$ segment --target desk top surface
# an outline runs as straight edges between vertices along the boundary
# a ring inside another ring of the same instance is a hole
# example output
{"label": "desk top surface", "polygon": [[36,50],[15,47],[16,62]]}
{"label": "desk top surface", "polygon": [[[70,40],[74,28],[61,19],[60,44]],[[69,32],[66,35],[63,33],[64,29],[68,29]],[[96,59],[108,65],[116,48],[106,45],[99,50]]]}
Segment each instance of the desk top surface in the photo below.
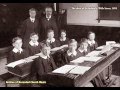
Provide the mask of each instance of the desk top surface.
{"label": "desk top surface", "polygon": [[[78,74],[80,75],[76,74],[77,75],[69,73],[65,74],[51,73],[53,72],[49,73],[48,74],[48,81],[51,85],[64,86],[73,86],[77,87],[80,86],[80,87],[85,85],[86,83],[90,81],[101,72],[108,66],[117,59],[120,55],[119,52],[120,54],[120,49],[116,48],[112,49],[109,51],[107,56],[102,56],[102,58],[96,62],[86,61],[85,61],[82,63],[76,64],[79,66],[87,66],[92,67],[82,75]],[[67,65],[76,65],[75,63],[71,63],[71,62]]]}

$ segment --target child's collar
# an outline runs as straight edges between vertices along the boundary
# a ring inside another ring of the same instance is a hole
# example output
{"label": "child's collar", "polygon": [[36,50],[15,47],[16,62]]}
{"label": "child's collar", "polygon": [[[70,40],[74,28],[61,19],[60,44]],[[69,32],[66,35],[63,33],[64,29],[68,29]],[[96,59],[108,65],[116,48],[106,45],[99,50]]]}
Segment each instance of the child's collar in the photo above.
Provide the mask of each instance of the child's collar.
{"label": "child's collar", "polygon": [[51,43],[50,42],[52,43],[55,42],[55,38],[50,39],[52,40],[47,39],[47,42]]}
{"label": "child's collar", "polygon": [[91,41],[88,39],[88,44],[92,45],[95,44],[95,40]]}
{"label": "child's collar", "polygon": [[81,50],[83,49],[78,48],[78,49],[81,53],[89,51],[87,49]]}
{"label": "child's collar", "polygon": [[75,57],[77,55],[77,51],[71,52],[68,50],[67,52],[68,56],[74,55]]}
{"label": "child's collar", "polygon": [[37,42],[33,43],[31,40],[29,43],[31,46],[38,46],[40,44]]}
{"label": "child's collar", "polygon": [[50,58],[50,56],[45,56],[42,52],[39,54],[40,56],[41,57],[44,59]]}
{"label": "child's collar", "polygon": [[18,49],[17,48],[13,48],[13,50],[11,50],[15,53],[19,53],[18,52],[20,53],[24,51],[23,50],[22,48]]}

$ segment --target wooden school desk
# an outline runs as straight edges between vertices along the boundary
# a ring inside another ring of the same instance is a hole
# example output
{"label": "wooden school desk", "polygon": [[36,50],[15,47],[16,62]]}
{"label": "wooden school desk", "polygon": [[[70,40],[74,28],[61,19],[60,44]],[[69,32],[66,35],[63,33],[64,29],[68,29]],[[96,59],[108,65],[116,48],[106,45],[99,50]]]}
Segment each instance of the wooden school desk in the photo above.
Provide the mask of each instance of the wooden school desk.
{"label": "wooden school desk", "polygon": [[[31,74],[31,70],[33,61],[39,57],[39,55],[38,55],[37,54],[33,56],[38,56],[38,57],[35,57],[31,59],[34,60],[29,62],[16,65],[13,69],[13,67],[6,67],[6,68],[10,74],[14,75],[15,76],[19,77],[20,81],[21,80]],[[56,53],[56,52],[60,52],[62,48],[63,49],[67,49],[63,47],[65,46],[61,46],[59,49],[59,47],[57,48],[53,48],[56,50],[51,51],[51,53],[52,55]],[[6,86],[7,88],[7,83]],[[30,55],[30,57],[31,57],[31,56]],[[29,58],[29,57],[28,56],[28,58]]]}
{"label": "wooden school desk", "polygon": [[[86,83],[90,81],[101,72],[112,63],[118,58],[120,57],[120,49],[118,48],[114,48],[116,49],[112,49],[109,51],[109,55],[105,56],[102,56],[102,57],[99,61],[94,63],[95,62],[84,62],[78,65],[87,66],[91,66],[92,68],[82,75],[75,75],[69,74],[65,75],[52,73],[52,72],[47,74],[47,77],[49,78],[46,79],[47,83],[48,83],[53,86],[66,86],[81,87],[85,85]],[[25,78],[26,77],[31,73],[30,71],[32,63],[33,62],[30,62],[26,63],[20,64],[16,66],[13,68],[8,67],[7,70],[8,68],[8,72],[12,74],[21,78]],[[75,63],[68,63],[73,65]]]}
{"label": "wooden school desk", "polygon": [[[102,58],[96,62],[90,62],[86,61],[88,62],[84,62],[80,64],[77,65],[84,66],[90,66],[91,68],[86,72],[82,75],[68,74],[64,74],[52,73],[52,72],[47,74],[48,79],[47,77],[46,81],[47,79],[47,83],[50,83],[48,84],[54,86],[58,86],[73,87],[83,87],[85,85],[94,78],[106,68],[113,63],[116,59],[120,57],[120,48],[114,48],[109,51],[107,56],[102,56]],[[74,63],[70,63],[68,64],[74,65]]]}

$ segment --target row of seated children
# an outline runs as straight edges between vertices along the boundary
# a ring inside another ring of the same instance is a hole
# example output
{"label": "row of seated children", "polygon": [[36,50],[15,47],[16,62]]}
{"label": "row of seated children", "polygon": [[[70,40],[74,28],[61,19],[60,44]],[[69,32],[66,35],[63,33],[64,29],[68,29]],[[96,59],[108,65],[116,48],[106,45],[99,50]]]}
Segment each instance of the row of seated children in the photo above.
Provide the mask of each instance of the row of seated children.
{"label": "row of seated children", "polygon": [[[21,38],[19,37],[17,37],[13,38],[12,43],[13,47],[12,49],[8,54],[7,60],[7,64],[8,64],[15,61],[26,58],[30,56],[32,56],[41,52],[44,50],[47,50],[43,48],[45,47],[44,46],[43,44],[45,40],[41,41],[43,42],[38,42],[39,40],[38,34],[34,33],[33,32],[30,36],[30,40],[28,46],[29,47],[23,48],[23,43]],[[60,40],[55,40],[54,35],[54,34],[53,30],[49,30],[47,36],[48,38],[46,39],[47,43],[47,44],[52,41],[53,42],[49,44],[50,48],[58,47],[59,46],[65,44],[67,44],[67,40],[68,40],[66,37],[66,33],[63,29],[61,32],[61,35]],[[7,77],[11,77],[11,73],[10,75]]]}
{"label": "row of seated children", "polygon": [[66,38],[66,31],[62,30],[61,33],[61,35],[60,40],[56,40],[54,37],[54,32],[53,30],[49,30],[47,36],[48,38],[47,39],[42,41],[43,42],[38,42],[39,40],[38,34],[37,33],[33,33],[30,35],[30,39],[28,47],[24,48],[23,47],[23,43],[21,38],[19,37],[17,37],[13,38],[12,42],[13,48],[8,54],[7,63],[10,63],[21,59],[26,58],[29,56],[32,56],[41,52],[42,47],[42,43],[44,43],[48,45],[48,47],[49,45],[51,49],[57,47],[59,47],[60,46],[68,43],[68,38]]}
{"label": "row of seated children", "polygon": [[[53,30],[49,30],[47,36],[48,38],[45,40],[39,43],[38,40],[39,38],[37,34],[36,33],[32,33],[30,37],[31,41],[30,40],[29,45],[26,49],[22,49],[22,39],[18,37],[17,37],[13,39],[13,50],[9,53],[8,58],[8,63],[16,61],[21,59],[26,58],[35,54],[40,53],[40,57],[34,61],[35,70],[37,74],[38,78],[38,79],[42,80],[41,79],[45,80],[46,79],[42,76],[45,76],[46,73],[50,72],[56,68],[57,68],[57,65],[55,59],[57,60],[58,57],[53,57],[53,59],[51,54],[50,56],[50,49],[53,48],[58,47],[65,44],[68,44],[68,50],[67,48],[65,52],[62,53],[66,53],[61,55],[65,58],[62,58],[64,63],[63,64],[69,63],[70,61],[75,59],[81,56],[85,55],[89,52],[93,50],[97,47],[97,42],[95,42],[95,33],[91,32],[90,31],[88,35],[89,39],[84,39],[86,38],[81,39],[81,41],[78,49],[77,41],[74,39],[68,40],[70,39],[66,38],[66,31],[62,30],[61,32],[61,36],[59,40],[56,40],[54,37],[54,32]],[[94,82],[96,83],[97,80],[95,78]]]}

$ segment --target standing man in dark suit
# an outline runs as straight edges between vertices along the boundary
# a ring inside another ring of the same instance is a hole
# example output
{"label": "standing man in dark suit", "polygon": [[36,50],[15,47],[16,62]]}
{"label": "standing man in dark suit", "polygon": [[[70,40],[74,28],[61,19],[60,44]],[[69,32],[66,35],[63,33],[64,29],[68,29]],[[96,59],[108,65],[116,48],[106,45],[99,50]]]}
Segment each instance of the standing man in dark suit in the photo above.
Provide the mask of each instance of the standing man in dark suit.
{"label": "standing man in dark suit", "polygon": [[42,29],[41,34],[43,39],[45,40],[47,36],[48,29],[50,29],[54,30],[55,34],[55,38],[58,38],[58,29],[56,20],[54,16],[53,15],[53,11],[51,7],[46,7],[45,10],[45,15],[41,18],[41,22],[42,26],[41,25]]}
{"label": "standing man in dark suit", "polygon": [[36,18],[36,10],[34,8],[30,8],[32,9],[29,9],[29,13],[30,17],[24,21],[23,22],[20,26],[20,27],[17,32],[18,36],[20,36],[23,40],[23,46],[26,47],[27,47],[28,43],[30,40],[30,38],[29,38],[32,32],[33,33],[36,32],[34,33],[39,33],[40,29],[40,24],[38,20]]}

